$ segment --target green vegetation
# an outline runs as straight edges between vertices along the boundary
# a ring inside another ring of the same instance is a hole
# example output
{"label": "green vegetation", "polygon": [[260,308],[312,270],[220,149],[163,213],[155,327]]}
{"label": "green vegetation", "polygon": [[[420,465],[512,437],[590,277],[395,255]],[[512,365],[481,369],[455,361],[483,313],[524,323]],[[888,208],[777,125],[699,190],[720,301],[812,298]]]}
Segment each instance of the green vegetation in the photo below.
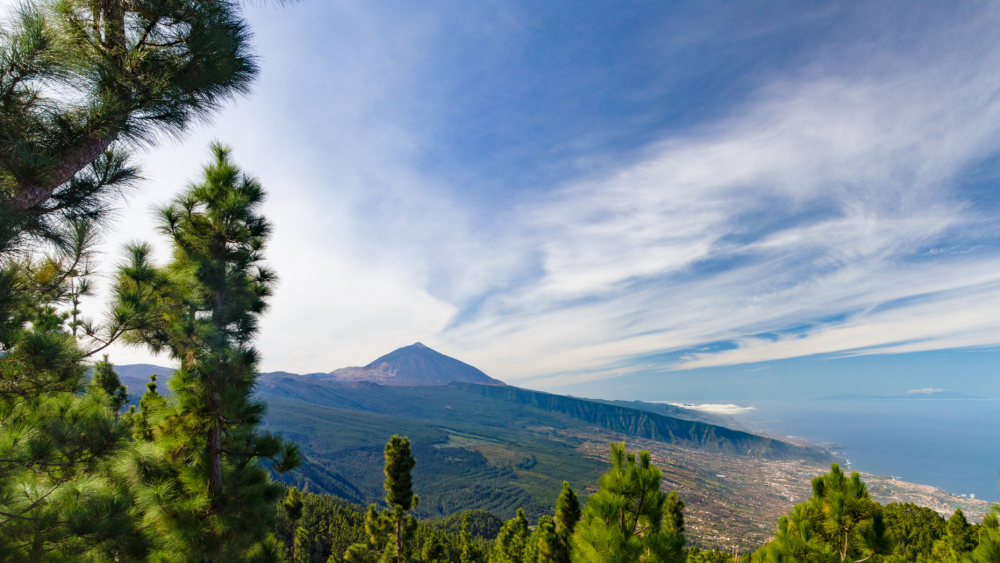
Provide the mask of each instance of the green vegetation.
{"label": "green vegetation", "polygon": [[[222,542],[240,543],[269,532],[268,519],[250,520],[233,536],[222,525],[194,526],[184,515],[200,514],[215,522],[232,512],[233,491],[267,488],[267,475],[257,470],[257,456],[240,452],[242,461],[228,465],[179,437],[194,434],[196,390],[184,404],[157,401],[153,388],[136,429],[131,414],[120,412],[126,400],[117,374],[106,359],[94,366],[91,384],[86,384],[87,362],[116,341],[132,334],[146,318],[142,310],[163,297],[144,292],[120,301],[101,323],[85,318],[79,304],[91,293],[100,226],[139,177],[130,152],[208,116],[222,100],[245,91],[257,71],[249,51],[248,32],[235,4],[219,0],[56,0],[20,3],[7,19],[0,40],[0,373],[0,561],[132,561],[185,559],[204,535],[217,556]],[[222,355],[246,349],[252,329],[242,341],[206,347],[209,333],[194,334],[188,349],[200,360],[209,360],[199,353],[211,347]],[[222,480],[198,482],[197,474],[185,471],[206,461],[210,469],[222,467]],[[170,282],[173,289],[195,281],[207,286],[196,265]],[[160,405],[177,414],[174,425],[164,426],[150,415]],[[179,513],[165,508],[165,498],[188,490]],[[261,312],[241,302],[230,305],[231,318]],[[175,536],[182,545],[169,546],[163,531],[182,527],[193,533]],[[254,435],[255,419],[247,418],[240,431],[245,438]],[[251,389],[254,367],[251,361],[241,375]],[[262,511],[273,511],[273,496],[260,498]],[[261,561],[276,558],[258,548],[254,553]],[[211,360],[198,369],[208,382]],[[220,323],[192,323],[197,331]],[[207,310],[194,307],[187,312],[196,317]],[[198,288],[187,285],[187,300]],[[230,297],[238,282],[222,292]]]}
{"label": "green vegetation", "polygon": [[[344,560],[345,551],[352,545],[366,541],[367,535],[365,528],[366,508],[329,495],[306,493],[299,492],[302,503],[301,515],[298,520],[291,519],[285,503],[280,507],[276,534],[285,546],[293,547],[296,529],[302,529],[310,540],[306,550],[296,551],[296,558],[313,563],[339,562]],[[433,536],[444,546],[445,558],[455,563],[461,563],[463,550],[480,555],[467,563],[474,561],[482,563],[482,554],[489,550],[491,537],[475,534],[476,529],[499,529],[498,519],[492,515],[478,510],[454,515],[460,523],[467,515],[470,521],[468,540],[463,544],[460,524],[457,532],[452,530],[450,521],[420,521],[413,532],[411,545],[421,547],[413,554],[422,556],[422,549],[428,538]]]}
{"label": "green vegetation", "polygon": [[[411,521],[406,552],[411,562],[492,563],[528,563],[682,561],[690,563],[809,562],[835,563],[843,561],[984,563],[997,561],[1000,545],[999,507],[980,525],[970,525],[959,511],[947,520],[931,510],[908,504],[890,504],[883,507],[871,500],[857,474],[846,476],[834,463],[830,472],[814,479],[814,495],[780,520],[777,538],[753,554],[714,549],[685,548],[683,502],[673,493],[660,492],[660,472],[645,452],[630,454],[622,444],[612,444],[612,467],[600,480],[600,488],[582,509],[571,486],[565,483],[554,507],[538,518],[536,526],[522,509],[504,523],[486,511],[472,511],[455,514],[443,520]],[[311,539],[309,561],[343,561],[349,545],[367,539],[372,510],[326,495],[302,494],[305,506],[300,525]],[[290,549],[294,544],[294,511],[287,508],[300,493],[290,487],[279,526],[279,535]],[[374,544],[368,544],[366,560],[373,561]],[[396,551],[387,548],[380,553],[394,560]]]}
{"label": "green vegetation", "polygon": [[701,422],[678,419],[648,411],[505,386],[492,386],[458,383],[449,384],[459,389],[513,404],[526,405],[551,413],[560,413],[581,421],[627,435],[706,450],[773,459],[792,457],[799,459],[824,459],[828,456],[819,450],[808,448]]}
{"label": "green vegetation", "polygon": [[650,462],[650,453],[645,451],[637,453],[627,452],[624,444],[611,444],[612,469],[600,478],[600,490],[589,498],[583,517],[573,537],[573,559],[580,562],[593,563],[624,563],[634,561],[680,562],[684,560],[684,526],[682,513],[684,505],[674,492],[667,494],[660,490],[662,471]]}
{"label": "green vegetation", "polygon": [[[80,303],[92,293],[98,233],[121,194],[140,178],[131,151],[208,116],[222,100],[245,91],[256,72],[245,25],[235,4],[222,0],[55,0],[21,3],[0,36],[0,542],[0,561],[156,562],[547,563],[720,562],[735,559],[721,550],[685,550],[684,502],[661,489],[663,474],[647,452],[627,453],[624,443],[611,445],[611,470],[596,478],[603,463],[580,454],[578,433],[599,429],[691,448],[770,459],[825,459],[824,452],[670,415],[674,411],[595,402],[507,387],[460,384],[436,387],[339,386],[285,376],[259,382],[254,337],[276,277],[262,262],[271,226],[259,212],[265,191],[231,162],[228,148],[215,144],[201,180],[159,212],[159,229],[172,246],[171,260],[162,267],[150,262],[150,245],[132,244],[117,274],[111,309],[101,323],[84,317]],[[780,520],[774,540],[739,561],[775,562],[1000,563],[1000,509],[972,525],[959,510],[947,520],[924,508],[874,503],[857,473],[847,477],[836,464],[813,481],[813,496]],[[180,364],[164,394],[152,376],[136,409],[108,357],[87,365],[118,340],[168,353]],[[301,442],[301,447],[262,427],[269,407],[268,425]],[[576,493],[597,483],[583,507]],[[286,487],[271,479],[301,466],[283,479],[298,486]],[[384,461],[382,478],[372,469]]]}
{"label": "green vegetation", "polygon": [[175,254],[170,264],[160,269],[149,263],[150,246],[136,243],[127,248],[128,260],[119,270],[115,308],[133,311],[133,327],[124,337],[131,342],[145,345],[156,351],[167,350],[181,365],[170,379],[171,399],[142,411],[144,432],[137,446],[151,445],[157,450],[145,471],[151,487],[171,486],[158,494],[145,510],[165,515],[151,523],[159,542],[153,554],[183,552],[200,559],[221,561],[225,555],[273,549],[268,542],[276,515],[274,507],[282,492],[259,464],[267,459],[277,472],[289,471],[300,463],[297,446],[271,433],[258,430],[267,407],[254,393],[258,353],[251,345],[275,277],[261,262],[271,225],[256,212],[265,197],[261,186],[230,162],[228,148],[213,145],[213,162],[205,169],[203,182],[188,189],[160,211],[159,230],[171,239]]}
{"label": "green vegetation", "polygon": [[748,563],[751,559],[751,555],[748,553],[741,555],[724,551],[718,548],[714,548],[710,550],[701,550],[697,547],[693,547],[687,551],[686,563]]}
{"label": "green vegetation", "polygon": [[[465,509],[482,509],[510,519],[520,507],[532,521],[549,512],[552,493],[566,480],[576,491],[592,490],[604,464],[579,452],[582,441],[574,435],[593,433],[596,427],[641,437],[648,428],[656,430],[655,437],[686,447],[701,447],[714,451],[746,448],[763,456],[792,456],[801,450],[787,444],[702,423],[681,420],[640,410],[507,387],[459,384],[440,386],[400,387],[369,384],[345,385],[285,375],[264,376],[258,391],[269,401],[268,424],[301,444],[306,461],[301,470],[281,479],[287,483],[314,492],[324,492],[358,503],[376,502],[381,496],[381,482],[366,468],[381,456],[382,442],[396,432],[411,437],[415,455],[421,460],[413,476],[423,499],[415,514],[421,518],[440,518]],[[808,458],[822,453],[802,448]]]}
{"label": "green vegetation", "polygon": [[556,429],[598,427],[626,435],[694,448],[771,459],[805,459],[826,461],[830,457],[822,450],[800,446],[702,422],[685,420],[645,410],[510,387],[453,382],[445,386],[396,387],[373,384],[346,385],[289,376],[271,376],[263,382],[259,392],[270,399],[293,400],[339,409],[390,415],[403,418],[434,421],[446,426],[450,423],[474,421],[480,425],[507,428],[552,428]]}
{"label": "green vegetation", "polygon": [[875,556],[883,556],[891,552],[891,545],[887,536],[881,507],[871,499],[865,486],[856,471],[849,478],[842,472],[837,464],[833,464],[829,473],[813,479],[813,496],[805,502],[797,504],[790,515],[782,517],[779,523],[776,538],[764,548],[769,559],[780,560],[866,561]]}
{"label": "green vegetation", "polygon": [[[407,561],[467,563],[567,563],[578,558],[570,556],[580,547],[594,554],[593,561],[631,561],[630,556],[610,558],[618,549],[589,549],[591,538],[601,537],[604,546],[615,544],[616,532],[629,526],[605,525],[617,519],[634,525],[627,541],[636,557],[643,553],[643,560],[683,561],[683,505],[674,494],[659,492],[659,470],[649,462],[649,453],[625,454],[623,444],[612,444],[613,459],[620,460],[601,480],[602,487],[593,497],[601,500],[582,511],[575,492],[565,482],[555,504],[554,512],[541,516],[532,532],[529,520],[522,509],[500,527],[494,539],[472,534],[473,529],[496,528],[496,517],[482,512],[463,512],[461,530],[457,535],[450,529],[455,519],[420,523],[405,514],[405,499],[415,499],[406,478],[415,461],[409,454],[407,439],[393,436],[385,448],[385,478],[386,502],[391,508],[379,512],[374,504],[363,513],[360,507],[326,495],[302,494],[290,487],[283,503],[279,534],[287,546],[296,545],[297,529],[312,539],[309,561]],[[609,516],[604,509],[623,511],[624,517]],[[475,518],[480,524],[470,525]]]}
{"label": "green vegetation", "polygon": [[[386,510],[379,512],[376,505],[370,505],[365,518],[365,527],[368,537],[368,543],[360,542],[351,546],[343,557],[350,563],[361,563],[374,560],[402,562],[410,557],[412,534],[417,528],[416,518],[408,513],[419,504],[419,497],[413,493],[413,484],[411,472],[417,461],[411,454],[409,439],[393,435],[385,447],[384,483]],[[424,552],[425,560],[435,560],[441,557],[444,547],[438,542],[436,535],[432,535]]]}
{"label": "green vegetation", "polygon": [[248,31],[235,6],[229,2],[188,0],[133,0],[129,1],[57,0],[39,3],[27,2],[17,7],[0,43],[0,106],[4,115],[0,123],[0,210],[0,251],[7,252],[17,243],[29,244],[33,236],[58,236],[66,222],[92,221],[104,218],[122,190],[134,184],[138,176],[130,156],[131,147],[155,141],[165,133],[175,133],[212,112],[224,99],[246,91],[257,70],[249,50]]}
{"label": "green vegetation", "polygon": [[489,511],[472,509],[457,513],[443,519],[426,521],[427,524],[438,528],[448,533],[460,534],[464,528],[470,535],[491,540],[496,537],[504,522]]}
{"label": "green vegetation", "polygon": [[829,473],[813,478],[813,497],[796,505],[790,514],[781,518],[775,539],[753,554],[752,561],[764,563],[797,562],[841,562],[880,561],[888,563],[983,563],[1000,561],[1000,544],[998,537],[1000,506],[995,506],[982,525],[970,525],[961,510],[957,510],[947,521],[932,510],[909,504],[890,504],[883,507],[871,499],[857,471],[849,477],[842,472],[837,464],[833,464]]}
{"label": "green vegetation", "polygon": [[[310,491],[331,494],[356,503],[380,502],[383,493],[380,475],[369,468],[380,463],[384,441],[394,433],[410,436],[414,456],[420,461],[413,471],[414,485],[422,499],[414,514],[423,519],[442,518],[467,509],[485,510],[508,519],[521,507],[532,520],[550,512],[554,494],[565,480],[578,491],[595,484],[603,463],[583,455],[576,450],[579,440],[516,426],[536,419],[512,415],[505,419],[495,412],[481,424],[468,411],[477,406],[473,401],[463,414],[477,423],[454,420],[420,420],[379,414],[334,409],[270,399],[268,424],[300,444],[306,460],[300,469],[280,478],[285,482]],[[428,388],[413,388],[417,398]],[[530,467],[522,463],[525,458],[534,459]],[[407,409],[407,402],[400,399],[400,410]],[[488,402],[483,399],[482,409],[488,410]]]}

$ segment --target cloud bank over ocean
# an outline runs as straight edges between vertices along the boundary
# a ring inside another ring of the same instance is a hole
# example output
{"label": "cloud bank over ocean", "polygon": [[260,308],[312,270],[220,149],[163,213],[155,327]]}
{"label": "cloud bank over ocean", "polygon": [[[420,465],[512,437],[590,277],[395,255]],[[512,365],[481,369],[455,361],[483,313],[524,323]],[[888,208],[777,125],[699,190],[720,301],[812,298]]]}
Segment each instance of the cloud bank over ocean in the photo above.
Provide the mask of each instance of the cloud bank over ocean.
{"label": "cloud bank over ocean", "polygon": [[665,403],[691,410],[706,412],[712,414],[729,416],[733,415],[742,414],[756,410],[755,407],[744,407],[734,404],[702,404],[680,403]]}
{"label": "cloud bank over ocean", "polygon": [[920,394],[931,395],[935,393],[942,393],[946,391],[945,389],[937,388],[923,388],[921,389],[916,389],[908,390],[906,393],[910,395],[916,394]]}

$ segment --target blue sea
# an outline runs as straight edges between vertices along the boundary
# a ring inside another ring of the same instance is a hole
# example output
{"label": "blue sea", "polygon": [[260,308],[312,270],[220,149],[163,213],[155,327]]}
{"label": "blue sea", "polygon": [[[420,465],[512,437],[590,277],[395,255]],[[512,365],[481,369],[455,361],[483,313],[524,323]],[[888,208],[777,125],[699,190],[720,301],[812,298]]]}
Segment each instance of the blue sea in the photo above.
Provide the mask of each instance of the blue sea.
{"label": "blue sea", "polygon": [[803,401],[759,401],[749,403],[755,409],[736,416],[737,420],[749,429],[785,436],[794,436],[825,444],[836,444],[837,455],[848,460],[852,469],[899,478],[906,481],[936,486],[955,494],[974,494],[977,499],[1000,500],[1000,401],[992,400],[807,400]]}

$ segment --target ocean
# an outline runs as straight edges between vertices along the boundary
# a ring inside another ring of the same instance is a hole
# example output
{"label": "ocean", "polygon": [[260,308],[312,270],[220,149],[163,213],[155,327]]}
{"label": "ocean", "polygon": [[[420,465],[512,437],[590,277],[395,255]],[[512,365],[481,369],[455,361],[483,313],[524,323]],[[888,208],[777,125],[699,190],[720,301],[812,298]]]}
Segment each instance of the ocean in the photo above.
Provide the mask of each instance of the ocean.
{"label": "ocean", "polygon": [[749,429],[785,436],[793,436],[828,445],[833,444],[838,456],[849,460],[851,469],[895,477],[907,481],[939,487],[955,494],[974,494],[976,499],[1000,501],[1000,401],[992,400],[806,400],[802,401],[769,401],[743,402],[741,406],[753,406],[752,410],[734,416]]}

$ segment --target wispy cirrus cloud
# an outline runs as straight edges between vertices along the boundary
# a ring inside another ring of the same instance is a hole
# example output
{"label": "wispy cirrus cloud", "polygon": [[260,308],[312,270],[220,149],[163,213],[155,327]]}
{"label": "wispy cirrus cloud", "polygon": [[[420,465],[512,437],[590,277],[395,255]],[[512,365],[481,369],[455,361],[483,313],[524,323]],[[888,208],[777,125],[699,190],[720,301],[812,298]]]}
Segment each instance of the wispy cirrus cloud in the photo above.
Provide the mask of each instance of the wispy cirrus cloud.
{"label": "wispy cirrus cloud", "polygon": [[[514,290],[491,298],[478,317],[457,327],[449,337],[473,348],[485,341],[501,341],[530,358],[514,360],[491,354],[488,345],[478,354],[504,372],[526,377],[561,376],[538,383],[564,383],[581,380],[620,374],[630,359],[674,351],[691,350],[667,360],[647,362],[646,369],[683,369],[754,362],[817,354],[878,354],[1000,344],[1000,274],[995,209],[978,207],[963,190],[966,171],[996,151],[1000,118],[1000,80],[991,70],[1000,59],[996,48],[972,61],[966,55],[980,46],[971,36],[966,44],[951,44],[938,56],[909,61],[900,53],[880,53],[883,60],[855,73],[826,73],[823,60],[802,77],[763,87],[758,96],[727,119],[664,140],[646,150],[644,160],[605,177],[574,182],[523,209],[527,231],[538,246],[542,273]],[[723,340],[731,347],[699,353],[698,347]]]}
{"label": "wispy cirrus cloud", "polygon": [[[882,354],[1000,344],[1000,215],[990,163],[1000,152],[1000,17],[993,6],[923,5],[921,10],[779,3],[766,12],[732,3],[636,6],[637,14],[572,4],[456,5],[432,2],[413,9],[344,1],[303,3],[281,10],[251,11],[264,69],[256,96],[223,113],[215,127],[195,131],[187,144],[150,152],[146,165],[153,188],[133,208],[164,200],[196,173],[204,145],[212,137],[235,143],[237,159],[273,193],[266,211],[277,229],[269,255],[283,280],[260,336],[266,368],[309,372],[365,363],[394,347],[420,340],[503,379],[541,386],[659,371],[758,362],[818,354]],[[129,213],[117,240],[149,237],[147,216]]]}

